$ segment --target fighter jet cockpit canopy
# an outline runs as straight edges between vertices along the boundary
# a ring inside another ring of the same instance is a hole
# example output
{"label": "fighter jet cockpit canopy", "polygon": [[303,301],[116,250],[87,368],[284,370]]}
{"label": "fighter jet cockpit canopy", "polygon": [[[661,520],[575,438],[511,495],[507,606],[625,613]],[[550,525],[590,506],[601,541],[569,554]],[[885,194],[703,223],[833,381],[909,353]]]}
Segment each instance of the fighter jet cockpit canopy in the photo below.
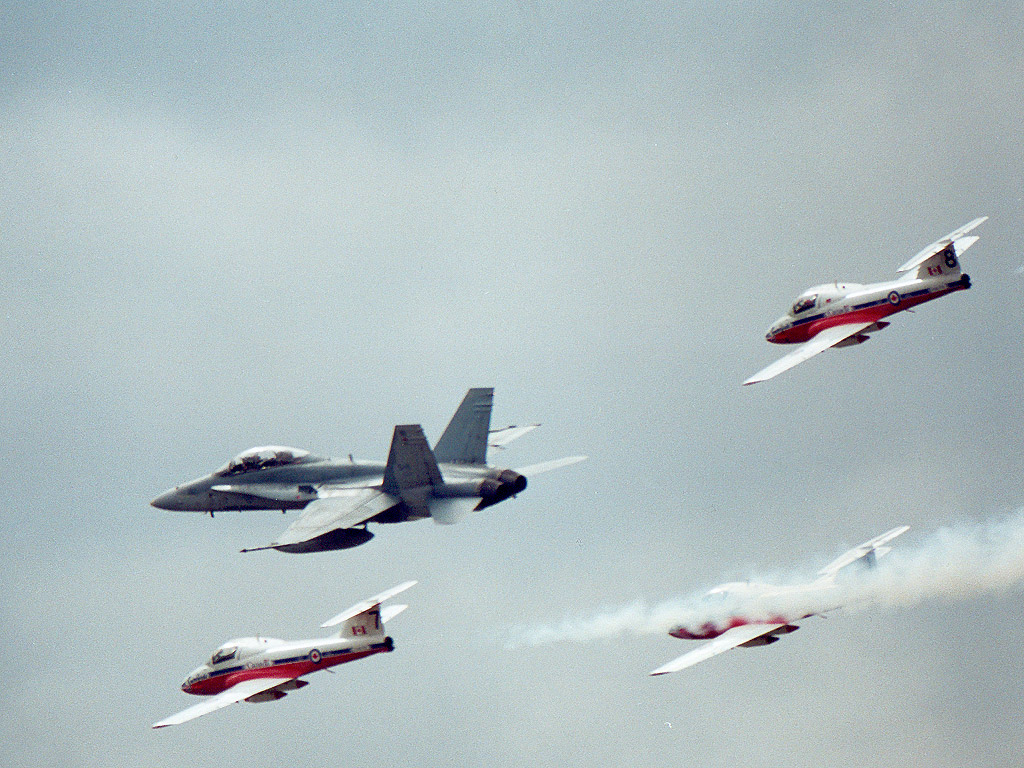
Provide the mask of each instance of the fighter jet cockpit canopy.
{"label": "fighter jet cockpit canopy", "polygon": [[270,468],[302,463],[320,460],[308,451],[285,446],[261,446],[252,448],[241,453],[215,472],[219,476],[226,476]]}

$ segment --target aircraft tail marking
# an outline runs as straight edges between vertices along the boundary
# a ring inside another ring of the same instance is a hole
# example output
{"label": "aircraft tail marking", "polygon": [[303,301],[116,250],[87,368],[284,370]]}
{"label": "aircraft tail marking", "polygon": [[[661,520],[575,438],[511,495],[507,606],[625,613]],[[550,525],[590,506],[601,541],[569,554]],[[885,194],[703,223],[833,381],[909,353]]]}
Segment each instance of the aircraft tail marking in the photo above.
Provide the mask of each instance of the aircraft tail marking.
{"label": "aircraft tail marking", "polygon": [[321,628],[341,626],[335,635],[344,638],[380,636],[384,634],[384,622],[395,616],[408,606],[402,605],[388,606],[382,610],[380,603],[418,583],[414,580],[405,582],[359,603],[353,606],[323,623]]}
{"label": "aircraft tail marking", "polygon": [[434,455],[438,463],[486,464],[486,460],[493,396],[493,387],[473,388],[469,390],[434,448]]}

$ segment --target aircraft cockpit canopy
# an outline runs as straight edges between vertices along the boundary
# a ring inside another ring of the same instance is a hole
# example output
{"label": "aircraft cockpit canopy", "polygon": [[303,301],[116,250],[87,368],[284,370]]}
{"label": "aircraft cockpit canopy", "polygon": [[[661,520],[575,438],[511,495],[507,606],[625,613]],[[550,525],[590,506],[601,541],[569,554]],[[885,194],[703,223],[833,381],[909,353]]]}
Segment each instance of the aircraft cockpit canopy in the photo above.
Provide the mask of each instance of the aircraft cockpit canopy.
{"label": "aircraft cockpit canopy", "polygon": [[213,654],[210,659],[210,665],[214,666],[236,658],[238,653],[238,646],[232,643],[220,646]]}
{"label": "aircraft cockpit canopy", "polygon": [[314,461],[318,459],[305,450],[283,446],[262,446],[249,449],[238,455],[214,473],[220,476],[225,476],[264,469]]}
{"label": "aircraft cockpit canopy", "polygon": [[272,642],[282,642],[272,638],[256,637],[245,637],[229,640],[216,649],[209,660],[209,665],[213,666],[234,660],[243,660],[257,652],[262,651]]}
{"label": "aircraft cockpit canopy", "polygon": [[796,300],[792,307],[791,312],[792,316],[796,316],[814,307],[818,297],[816,293],[815,294],[803,295]]}

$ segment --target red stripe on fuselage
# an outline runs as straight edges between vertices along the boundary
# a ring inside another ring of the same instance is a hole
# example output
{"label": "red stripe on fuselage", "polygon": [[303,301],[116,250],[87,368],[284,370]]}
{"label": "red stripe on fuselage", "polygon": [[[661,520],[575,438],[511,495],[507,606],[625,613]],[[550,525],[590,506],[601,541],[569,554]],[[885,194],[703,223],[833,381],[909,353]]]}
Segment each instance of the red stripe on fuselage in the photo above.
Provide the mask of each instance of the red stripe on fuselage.
{"label": "red stripe on fuselage", "polygon": [[963,288],[958,286],[910,298],[902,298],[898,304],[887,303],[861,309],[857,309],[821,318],[810,323],[805,323],[780,332],[769,341],[773,343],[785,344],[792,343],[804,343],[825,329],[839,325],[869,322],[876,322],[895,313],[917,306]]}
{"label": "red stripe on fuselage", "polygon": [[789,623],[789,619],[778,617],[754,620],[741,617],[732,617],[724,623],[708,622],[696,628],[690,629],[683,627],[677,627],[668,632],[671,636],[682,639],[703,640],[712,639],[734,628],[751,624],[784,624]]}
{"label": "red stripe on fuselage", "polygon": [[185,692],[196,695],[215,695],[246,680],[279,677],[295,678],[323,669],[363,658],[377,653],[386,652],[384,648],[345,654],[335,658],[324,658],[318,663],[314,663],[307,658],[299,661],[240,670],[224,675],[217,675],[195,683]]}

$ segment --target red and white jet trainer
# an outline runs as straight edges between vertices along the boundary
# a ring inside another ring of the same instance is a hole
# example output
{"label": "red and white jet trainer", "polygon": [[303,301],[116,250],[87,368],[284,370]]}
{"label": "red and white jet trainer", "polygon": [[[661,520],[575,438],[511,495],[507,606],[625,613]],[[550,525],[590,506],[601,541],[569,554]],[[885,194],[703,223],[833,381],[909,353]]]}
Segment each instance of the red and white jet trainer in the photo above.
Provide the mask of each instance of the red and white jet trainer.
{"label": "red and white jet trainer", "polygon": [[961,273],[959,258],[979,237],[965,235],[989,218],[981,216],[926,247],[896,271],[900,276],[894,281],[867,284],[835,283],[813,286],[797,297],[788,314],[778,319],[767,332],[766,338],[770,343],[802,345],[743,382],[748,385],[768,380],[829,348],[856,345],[868,340],[868,335],[889,325],[883,318],[951,293],[970,288],[970,276]]}
{"label": "red and white jet trainer", "polygon": [[[867,565],[873,566],[877,559],[892,550],[886,544],[909,529],[909,526],[898,526],[849,550],[818,572],[818,579],[808,584],[781,586],[752,582],[732,582],[718,586],[706,593],[704,600],[709,606],[708,613],[716,618],[671,628],[669,634],[680,639],[706,639],[711,641],[652,671],[649,675],[660,675],[679,671],[738,646],[747,647],[766,645],[776,642],[780,636],[798,630],[795,622],[813,615],[820,615],[842,607],[841,589],[836,584],[836,576],[844,567],[863,559]],[[717,605],[734,605],[739,609],[736,613],[713,608]]]}
{"label": "red and white jet trainer", "polygon": [[216,649],[207,663],[195,669],[181,686],[185,693],[212,697],[152,725],[157,728],[180,724],[243,700],[254,703],[277,700],[289,693],[309,684],[299,678],[310,673],[379,653],[393,651],[393,639],[385,634],[382,624],[405,609],[407,605],[394,605],[381,609],[380,603],[414,585],[417,581],[407,581],[355,605],[323,623],[322,627],[342,626],[340,630],[330,636],[311,640],[289,641],[259,637],[232,639]]}

